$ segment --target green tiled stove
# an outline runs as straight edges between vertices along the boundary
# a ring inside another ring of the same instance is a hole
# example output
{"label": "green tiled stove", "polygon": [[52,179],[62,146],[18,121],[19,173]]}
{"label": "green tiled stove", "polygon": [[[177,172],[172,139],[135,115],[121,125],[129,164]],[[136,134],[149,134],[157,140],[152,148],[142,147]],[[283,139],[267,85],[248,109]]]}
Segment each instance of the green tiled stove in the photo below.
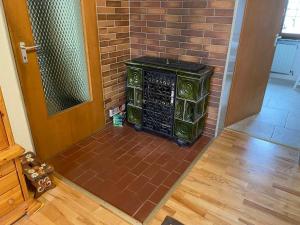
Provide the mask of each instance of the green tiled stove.
{"label": "green tiled stove", "polygon": [[201,64],[150,57],[141,57],[126,63],[127,65],[127,121],[135,126],[136,130],[144,130],[160,134],[176,140],[179,145],[191,145],[202,133],[204,128],[207,111],[207,106],[209,93],[210,81],[213,71],[212,67]]}

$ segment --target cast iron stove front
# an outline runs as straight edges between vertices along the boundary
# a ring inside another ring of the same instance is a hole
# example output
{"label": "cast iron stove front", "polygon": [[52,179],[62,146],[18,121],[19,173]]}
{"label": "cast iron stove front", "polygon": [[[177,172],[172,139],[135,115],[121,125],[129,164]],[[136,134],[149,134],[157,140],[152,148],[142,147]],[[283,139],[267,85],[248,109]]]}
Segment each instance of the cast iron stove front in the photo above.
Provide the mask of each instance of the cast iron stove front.
{"label": "cast iron stove front", "polygon": [[144,69],[143,95],[144,93],[143,102],[143,109],[142,128],[150,131],[157,132],[163,135],[171,137],[173,136],[173,128],[174,118],[175,104],[176,82],[176,74],[162,70]]}

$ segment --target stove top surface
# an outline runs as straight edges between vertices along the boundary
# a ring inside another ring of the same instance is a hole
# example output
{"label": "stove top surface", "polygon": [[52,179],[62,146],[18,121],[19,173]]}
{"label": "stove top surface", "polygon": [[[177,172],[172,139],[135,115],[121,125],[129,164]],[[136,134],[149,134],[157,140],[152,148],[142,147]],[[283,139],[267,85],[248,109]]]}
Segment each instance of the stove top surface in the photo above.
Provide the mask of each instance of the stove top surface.
{"label": "stove top surface", "polygon": [[196,72],[195,73],[203,69],[206,66],[203,64],[191,62],[188,62],[177,60],[162,58],[158,58],[145,56],[143,57],[137,58],[132,60],[132,62],[147,64],[155,65],[160,66],[176,69],[192,72]]}

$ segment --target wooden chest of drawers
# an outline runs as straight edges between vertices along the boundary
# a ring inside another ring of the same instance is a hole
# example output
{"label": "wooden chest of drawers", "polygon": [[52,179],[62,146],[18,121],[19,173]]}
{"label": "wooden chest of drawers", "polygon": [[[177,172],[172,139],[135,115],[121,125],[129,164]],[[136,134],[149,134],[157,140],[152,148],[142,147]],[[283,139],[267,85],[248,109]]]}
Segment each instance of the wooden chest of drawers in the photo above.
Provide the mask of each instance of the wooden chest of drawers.
{"label": "wooden chest of drawers", "polygon": [[10,224],[25,214],[30,210],[34,210],[37,206],[36,202],[30,199],[22,171],[21,165],[19,159],[19,157],[23,154],[24,150],[18,145],[15,145],[4,150],[0,151],[0,224]]}
{"label": "wooden chest of drawers", "polygon": [[4,106],[4,102],[0,91],[0,224],[2,225],[11,224],[24,215],[33,212],[40,207],[40,203],[30,198],[28,192],[22,169],[19,157],[24,153],[24,149],[18,145],[14,143],[13,137],[10,129],[9,122],[6,111]]}

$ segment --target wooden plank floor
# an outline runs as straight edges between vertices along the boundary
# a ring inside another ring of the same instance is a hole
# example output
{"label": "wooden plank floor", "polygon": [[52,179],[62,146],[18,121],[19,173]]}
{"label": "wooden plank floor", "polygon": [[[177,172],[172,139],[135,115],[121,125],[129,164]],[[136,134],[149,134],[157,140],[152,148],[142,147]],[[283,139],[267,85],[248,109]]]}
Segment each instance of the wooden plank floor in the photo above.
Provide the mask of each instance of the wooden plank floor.
{"label": "wooden plank floor", "polygon": [[[288,148],[231,131],[226,131],[214,141],[203,156],[184,179],[167,201],[149,221],[149,225],[160,225],[167,214],[187,225],[233,225],[237,224],[248,225],[275,225],[300,224],[300,169],[297,163],[298,152]],[[78,192],[63,184],[59,184],[57,188],[49,192],[41,198],[46,204],[40,211],[29,218],[25,217],[16,224],[110,224],[115,225],[128,223]]]}
{"label": "wooden plank floor", "polygon": [[39,198],[40,201],[44,203],[44,206],[37,212],[30,217],[26,216],[20,219],[16,224],[17,225],[77,225],[95,225],[93,224],[102,225],[131,225],[129,223],[115,214],[101,206],[98,203],[79,192],[72,187],[65,183],[61,181],[56,179],[57,187],[49,191]]}
{"label": "wooden plank floor", "polygon": [[206,224],[225,225],[243,224],[246,225],[275,225],[300,224],[300,170],[297,163],[298,153],[297,151],[231,131],[225,131],[219,138],[214,141],[207,151],[176,190],[150,223],[150,225],[160,225],[166,215],[172,216],[185,224],[198,225]]}

